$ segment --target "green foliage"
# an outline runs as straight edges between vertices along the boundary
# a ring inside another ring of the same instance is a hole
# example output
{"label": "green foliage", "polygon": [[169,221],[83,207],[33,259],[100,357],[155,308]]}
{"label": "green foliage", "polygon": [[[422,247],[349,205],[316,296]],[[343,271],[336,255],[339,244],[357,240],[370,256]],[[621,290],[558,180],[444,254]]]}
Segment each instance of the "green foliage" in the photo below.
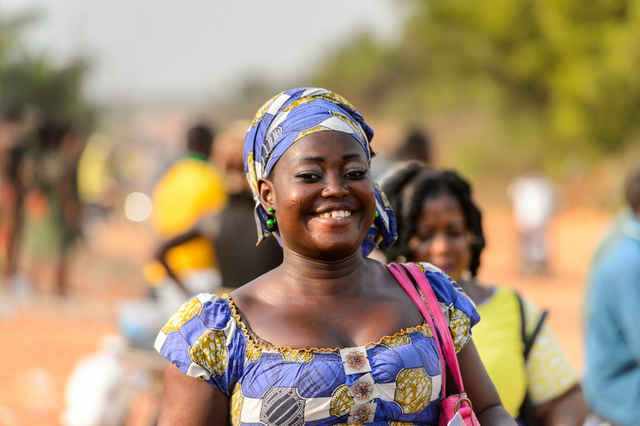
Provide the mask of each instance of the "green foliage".
{"label": "green foliage", "polygon": [[[497,126],[494,130],[503,154],[523,158],[521,144],[525,141],[535,160],[550,169],[559,171],[566,156],[582,156],[583,161],[590,162],[605,154],[615,153],[639,141],[640,121],[637,117],[640,104],[640,0],[544,0],[515,2],[507,0],[489,0],[482,2],[470,0],[407,0],[414,8],[404,24],[402,41],[393,47],[376,41],[366,34],[352,40],[341,48],[318,73],[316,79],[354,98],[361,97],[367,101],[366,107],[380,114],[409,120],[437,112],[476,109],[497,116]],[[475,158],[472,162],[476,166],[493,163]],[[483,154],[474,150],[475,157]]]}
{"label": "green foliage", "polygon": [[43,53],[33,53],[23,46],[22,39],[25,30],[39,20],[39,14],[34,11],[13,17],[7,17],[0,14],[0,110],[22,107],[32,108],[45,119],[68,123],[83,127],[91,126],[94,118],[94,110],[83,98],[82,87],[87,68],[86,63],[80,59],[61,66],[55,66],[52,60]]}

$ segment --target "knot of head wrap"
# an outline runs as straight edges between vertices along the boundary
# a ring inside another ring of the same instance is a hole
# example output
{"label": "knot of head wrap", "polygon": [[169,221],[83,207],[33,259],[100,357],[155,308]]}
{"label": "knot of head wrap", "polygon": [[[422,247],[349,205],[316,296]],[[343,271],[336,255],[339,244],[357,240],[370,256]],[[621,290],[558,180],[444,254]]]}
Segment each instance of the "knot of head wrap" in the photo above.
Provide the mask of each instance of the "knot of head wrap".
{"label": "knot of head wrap", "polygon": [[[347,133],[354,137],[364,149],[369,164],[374,153],[369,146],[374,132],[365,122],[362,116],[348,101],[338,94],[319,88],[299,88],[280,93],[264,104],[258,111],[246,135],[244,150],[244,161],[245,173],[253,194],[256,205],[255,214],[259,244],[273,232],[281,242],[277,224],[271,229],[266,224],[269,216],[260,203],[258,191],[258,179],[268,178],[278,160],[288,148],[303,137],[316,132],[332,130]],[[376,218],[362,245],[362,253],[366,256],[382,241],[388,247],[394,243],[397,237],[394,215],[389,202],[378,186],[374,184],[374,189],[376,200]]]}

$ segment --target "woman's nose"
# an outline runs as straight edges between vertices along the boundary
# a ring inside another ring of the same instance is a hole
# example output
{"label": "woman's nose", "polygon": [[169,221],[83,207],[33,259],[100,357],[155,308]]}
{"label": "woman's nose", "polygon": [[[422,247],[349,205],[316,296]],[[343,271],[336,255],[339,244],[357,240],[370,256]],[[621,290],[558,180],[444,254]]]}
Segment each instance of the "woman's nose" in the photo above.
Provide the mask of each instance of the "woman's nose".
{"label": "woman's nose", "polygon": [[438,233],[434,235],[430,245],[430,250],[435,254],[439,254],[448,252],[450,247],[449,240],[444,233]]}
{"label": "woman's nose", "polygon": [[349,191],[347,186],[346,181],[342,176],[329,175],[326,179],[326,184],[323,190],[322,195],[325,197],[342,197],[347,195]]}

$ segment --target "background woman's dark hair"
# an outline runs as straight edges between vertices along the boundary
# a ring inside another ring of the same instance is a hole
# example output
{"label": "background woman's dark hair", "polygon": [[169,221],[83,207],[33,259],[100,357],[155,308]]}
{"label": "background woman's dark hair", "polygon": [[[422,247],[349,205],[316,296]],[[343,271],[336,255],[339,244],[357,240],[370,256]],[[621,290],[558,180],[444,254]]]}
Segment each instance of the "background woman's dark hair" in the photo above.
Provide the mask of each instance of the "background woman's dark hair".
{"label": "background woman's dark hair", "polygon": [[476,277],[480,264],[480,256],[485,244],[481,221],[481,212],[473,201],[471,188],[468,182],[452,170],[441,170],[433,169],[424,163],[416,161],[410,161],[398,164],[381,178],[380,185],[392,206],[397,220],[398,240],[391,248],[382,248],[389,261],[414,261],[413,256],[408,246],[408,242],[416,232],[416,223],[425,200],[432,199],[444,194],[454,197],[460,204],[468,229],[474,237],[474,241],[470,244],[471,258],[468,268],[472,276]]}

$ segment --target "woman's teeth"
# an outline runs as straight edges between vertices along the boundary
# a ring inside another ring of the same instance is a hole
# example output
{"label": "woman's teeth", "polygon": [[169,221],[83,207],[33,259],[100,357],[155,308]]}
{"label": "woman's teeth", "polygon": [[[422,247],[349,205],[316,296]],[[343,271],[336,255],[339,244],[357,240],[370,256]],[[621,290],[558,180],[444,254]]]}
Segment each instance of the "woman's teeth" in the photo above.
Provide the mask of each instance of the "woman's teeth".
{"label": "woman's teeth", "polygon": [[352,214],[351,213],[350,211],[341,210],[339,211],[335,211],[327,212],[320,214],[320,217],[325,218],[332,218],[334,219],[339,218],[348,217]]}

